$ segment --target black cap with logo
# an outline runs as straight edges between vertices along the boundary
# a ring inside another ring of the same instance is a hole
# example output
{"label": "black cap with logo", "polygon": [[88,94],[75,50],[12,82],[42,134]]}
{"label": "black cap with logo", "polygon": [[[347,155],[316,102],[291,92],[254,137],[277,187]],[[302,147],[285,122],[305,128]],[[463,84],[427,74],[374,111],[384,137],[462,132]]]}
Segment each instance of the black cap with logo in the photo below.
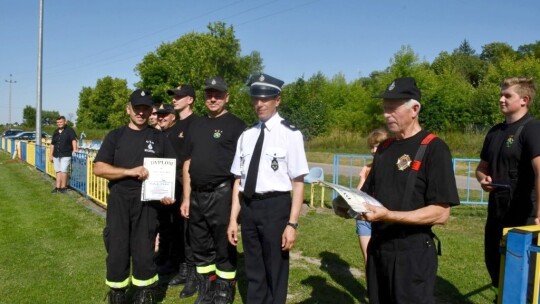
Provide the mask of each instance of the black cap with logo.
{"label": "black cap with logo", "polygon": [[414,99],[420,102],[421,98],[421,90],[417,87],[415,79],[411,77],[404,77],[402,78],[397,78],[389,85],[384,93],[379,95],[375,96],[375,98],[391,99],[404,99],[402,100]]}
{"label": "black cap with logo", "polygon": [[132,106],[145,105],[149,107],[153,106],[153,102],[151,94],[147,91],[143,89],[138,89],[134,91],[131,93],[129,100]]}

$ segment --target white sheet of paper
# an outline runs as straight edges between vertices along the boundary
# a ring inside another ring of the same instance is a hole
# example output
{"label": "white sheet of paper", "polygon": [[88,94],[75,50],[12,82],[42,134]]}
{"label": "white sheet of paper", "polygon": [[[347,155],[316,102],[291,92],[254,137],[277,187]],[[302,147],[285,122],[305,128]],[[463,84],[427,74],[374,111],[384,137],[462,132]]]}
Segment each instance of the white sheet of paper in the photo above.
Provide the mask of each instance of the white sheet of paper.
{"label": "white sheet of paper", "polygon": [[358,190],[349,188],[339,185],[323,181],[322,183],[327,186],[337,191],[338,193],[347,203],[354,211],[358,213],[362,213],[369,212],[367,204],[375,206],[383,206],[380,202],[366,193]]}
{"label": "white sheet of paper", "polygon": [[143,166],[148,170],[149,174],[147,179],[143,181],[142,187],[141,198],[142,201],[160,200],[165,197],[170,197],[174,199],[176,174],[176,159],[172,158],[144,158]]}

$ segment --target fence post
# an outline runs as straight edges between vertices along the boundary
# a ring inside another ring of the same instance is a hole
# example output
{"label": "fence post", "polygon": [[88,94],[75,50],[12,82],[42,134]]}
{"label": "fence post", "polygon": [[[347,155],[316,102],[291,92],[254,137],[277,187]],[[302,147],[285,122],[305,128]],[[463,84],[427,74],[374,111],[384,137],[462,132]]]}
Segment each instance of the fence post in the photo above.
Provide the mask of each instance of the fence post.
{"label": "fence post", "polygon": [[506,244],[505,257],[505,261],[504,282],[502,294],[502,303],[526,303],[527,296],[527,292],[529,268],[529,247],[532,242],[532,232],[518,229],[513,229],[508,232]]}

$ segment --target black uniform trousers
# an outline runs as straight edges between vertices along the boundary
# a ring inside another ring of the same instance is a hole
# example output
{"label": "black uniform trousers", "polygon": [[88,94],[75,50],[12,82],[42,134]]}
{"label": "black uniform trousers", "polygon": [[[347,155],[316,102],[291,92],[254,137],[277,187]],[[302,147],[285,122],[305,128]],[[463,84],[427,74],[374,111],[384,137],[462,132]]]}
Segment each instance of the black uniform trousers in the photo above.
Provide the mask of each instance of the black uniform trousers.
{"label": "black uniform trousers", "polygon": [[187,223],[180,214],[180,204],[182,197],[182,184],[177,181],[175,194],[176,202],[171,205],[161,205],[158,209],[158,216],[160,241],[159,250],[156,262],[159,268],[164,265],[165,270],[178,271],[180,263],[185,262],[194,266],[191,249],[188,242],[187,233]]}
{"label": "black uniform trousers", "polygon": [[137,286],[149,286],[157,280],[156,267],[154,261],[154,251],[157,223],[157,211],[155,207],[158,202],[144,202],[140,201],[141,191],[139,187],[130,189],[115,185],[109,190],[106,223],[103,234],[107,256],[106,260],[107,272],[107,285],[114,288],[124,288],[128,281],[130,273],[130,263],[133,267],[133,284]]}
{"label": "black uniform trousers", "polygon": [[283,251],[281,246],[282,236],[290,216],[291,204],[291,197],[288,191],[278,196],[261,199],[244,199],[241,205],[240,222],[244,252],[245,270],[248,286],[246,303],[255,304],[286,303],[289,269],[289,251]]}
{"label": "black uniform trousers", "polygon": [[194,261],[198,272],[204,274],[212,272],[201,269],[209,269],[215,266],[218,276],[220,272],[229,273],[230,279],[234,278],[237,265],[237,249],[228,242],[227,233],[231,209],[232,191],[232,185],[230,179],[210,189],[204,189],[193,187],[191,192],[188,225],[189,243],[190,243]]}
{"label": "black uniform trousers", "polygon": [[429,304],[435,303],[434,292],[438,264],[436,247],[430,234],[421,232],[407,235],[384,237],[373,235],[368,246],[367,279],[369,300],[370,304],[390,304],[394,303]]}

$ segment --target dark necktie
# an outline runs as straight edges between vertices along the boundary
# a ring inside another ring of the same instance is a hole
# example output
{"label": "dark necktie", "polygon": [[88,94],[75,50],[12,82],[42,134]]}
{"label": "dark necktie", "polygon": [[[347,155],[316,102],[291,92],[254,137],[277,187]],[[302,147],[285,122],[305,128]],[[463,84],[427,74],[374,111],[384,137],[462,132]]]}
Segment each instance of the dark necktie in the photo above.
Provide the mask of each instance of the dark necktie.
{"label": "dark necktie", "polygon": [[264,138],[265,123],[261,123],[261,130],[255,146],[249,166],[246,178],[244,189],[244,196],[250,199],[255,192],[257,181],[258,172],[261,155]]}

